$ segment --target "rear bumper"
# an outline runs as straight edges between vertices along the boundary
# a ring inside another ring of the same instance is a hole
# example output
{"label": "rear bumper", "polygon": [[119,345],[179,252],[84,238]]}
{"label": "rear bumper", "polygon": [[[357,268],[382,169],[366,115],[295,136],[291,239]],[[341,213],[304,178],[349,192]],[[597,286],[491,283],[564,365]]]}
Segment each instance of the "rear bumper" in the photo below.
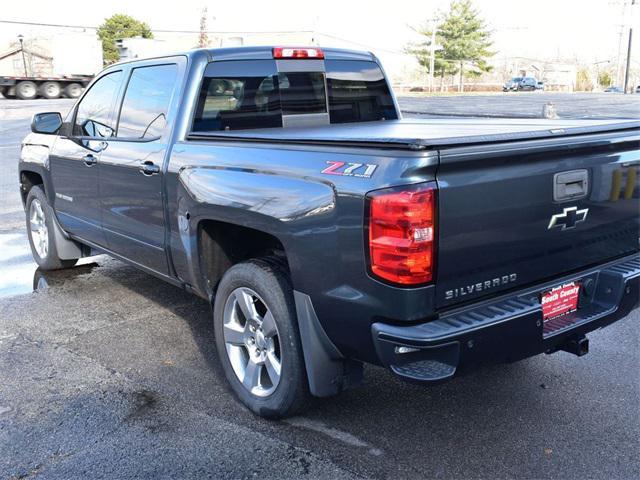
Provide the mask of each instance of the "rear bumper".
{"label": "rear bumper", "polygon": [[[515,361],[544,352],[550,353],[596,329],[606,326],[626,316],[640,304],[640,254],[635,254],[610,263],[489,301],[480,302],[451,311],[430,322],[408,326],[373,323],[372,328],[373,340],[380,362],[399,376],[411,381],[432,382],[452,377],[457,372],[483,364]],[[583,286],[578,310],[544,324],[540,302],[541,293],[561,284],[573,281],[580,282]]]}

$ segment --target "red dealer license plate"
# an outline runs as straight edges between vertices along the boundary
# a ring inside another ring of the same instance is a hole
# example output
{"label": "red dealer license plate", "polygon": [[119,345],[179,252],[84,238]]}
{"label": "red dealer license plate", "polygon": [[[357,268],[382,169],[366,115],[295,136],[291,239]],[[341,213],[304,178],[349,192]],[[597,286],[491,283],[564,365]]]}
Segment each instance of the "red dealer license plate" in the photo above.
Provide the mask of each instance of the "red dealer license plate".
{"label": "red dealer license plate", "polygon": [[543,313],[543,320],[545,321],[577,310],[580,287],[580,283],[572,282],[554,288],[542,294],[541,302]]}

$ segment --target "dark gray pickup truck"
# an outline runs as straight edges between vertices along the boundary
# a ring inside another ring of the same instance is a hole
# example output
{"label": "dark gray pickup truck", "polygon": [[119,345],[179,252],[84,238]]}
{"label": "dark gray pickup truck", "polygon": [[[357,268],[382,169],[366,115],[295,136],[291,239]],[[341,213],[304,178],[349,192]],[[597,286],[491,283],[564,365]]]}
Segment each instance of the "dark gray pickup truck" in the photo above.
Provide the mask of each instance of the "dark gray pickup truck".
{"label": "dark gray pickup truck", "polygon": [[81,257],[104,252],[211,301],[216,343],[222,367],[233,391],[254,412],[271,418],[285,415],[302,406],[309,395],[330,396],[360,381],[364,362],[384,366],[403,379],[425,383],[443,380],[484,363],[515,361],[533,355],[563,350],[582,356],[589,350],[585,334],[623,318],[640,303],[639,209],[640,121],[403,119],[378,60],[369,53],[331,49],[258,47],[208,50],[113,65],[99,74],[64,120],[59,113],[37,114],[22,148],[19,174],[33,256],[42,269],[70,268]]}

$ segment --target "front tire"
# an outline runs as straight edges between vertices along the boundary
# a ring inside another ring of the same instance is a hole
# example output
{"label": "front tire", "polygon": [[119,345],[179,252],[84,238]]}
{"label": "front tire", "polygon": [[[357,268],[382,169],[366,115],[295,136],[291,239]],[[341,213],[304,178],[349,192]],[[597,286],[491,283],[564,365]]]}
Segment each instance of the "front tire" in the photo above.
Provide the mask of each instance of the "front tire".
{"label": "front tire", "polygon": [[26,219],[28,236],[33,258],[42,270],[53,270],[69,268],[76,264],[77,259],[61,259],[58,255],[57,246],[55,241],[53,211],[41,186],[33,186],[29,191],[26,202]]}
{"label": "front tire", "polygon": [[288,274],[278,262],[267,259],[257,259],[238,264],[230,268],[222,278],[215,297],[214,310],[214,326],[216,346],[223,371],[232,390],[242,403],[255,413],[265,418],[280,418],[291,414],[298,410],[309,397],[308,385],[293,298],[293,292]]}

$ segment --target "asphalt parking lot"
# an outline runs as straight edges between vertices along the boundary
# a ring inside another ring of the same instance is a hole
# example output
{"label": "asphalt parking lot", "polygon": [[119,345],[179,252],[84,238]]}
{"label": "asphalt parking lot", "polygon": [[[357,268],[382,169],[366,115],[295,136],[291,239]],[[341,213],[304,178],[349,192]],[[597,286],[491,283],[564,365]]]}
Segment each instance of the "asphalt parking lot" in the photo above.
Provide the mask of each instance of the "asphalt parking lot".
{"label": "asphalt parking lot", "polygon": [[[0,99],[0,453],[0,478],[192,478],[215,477],[244,478],[518,478],[633,479],[640,470],[640,315],[636,312],[611,327],[591,334],[591,354],[579,358],[563,352],[511,364],[495,366],[435,386],[421,387],[399,381],[387,371],[372,367],[366,369],[364,385],[334,398],[313,402],[300,416],[283,421],[267,421],[256,417],[239,405],[226,388],[217,366],[209,308],[203,301],[117,261],[102,257],[84,260],[77,268],[44,275],[31,260],[17,187],[17,163],[20,139],[28,132],[30,115],[37,111],[68,110],[70,100],[21,102]],[[459,113],[463,100],[473,114],[475,97],[426,98],[421,103],[412,98],[399,100],[406,110],[410,102],[426,114]],[[637,106],[640,96],[612,96],[594,103],[588,116],[611,116],[621,97]],[[498,115],[511,107],[514,117],[532,107],[529,100],[509,106],[494,100],[483,112]],[[584,101],[564,95],[560,116],[578,116]],[[439,112],[430,111],[438,101]]]}
{"label": "asphalt parking lot", "polygon": [[597,119],[620,118],[640,118],[640,94],[629,95],[610,93],[582,93],[538,92],[511,92],[507,93],[433,96],[400,96],[399,101],[402,111],[408,116],[426,114],[434,116],[466,116],[489,117],[541,118],[544,105],[552,102],[559,118],[586,118]]}

